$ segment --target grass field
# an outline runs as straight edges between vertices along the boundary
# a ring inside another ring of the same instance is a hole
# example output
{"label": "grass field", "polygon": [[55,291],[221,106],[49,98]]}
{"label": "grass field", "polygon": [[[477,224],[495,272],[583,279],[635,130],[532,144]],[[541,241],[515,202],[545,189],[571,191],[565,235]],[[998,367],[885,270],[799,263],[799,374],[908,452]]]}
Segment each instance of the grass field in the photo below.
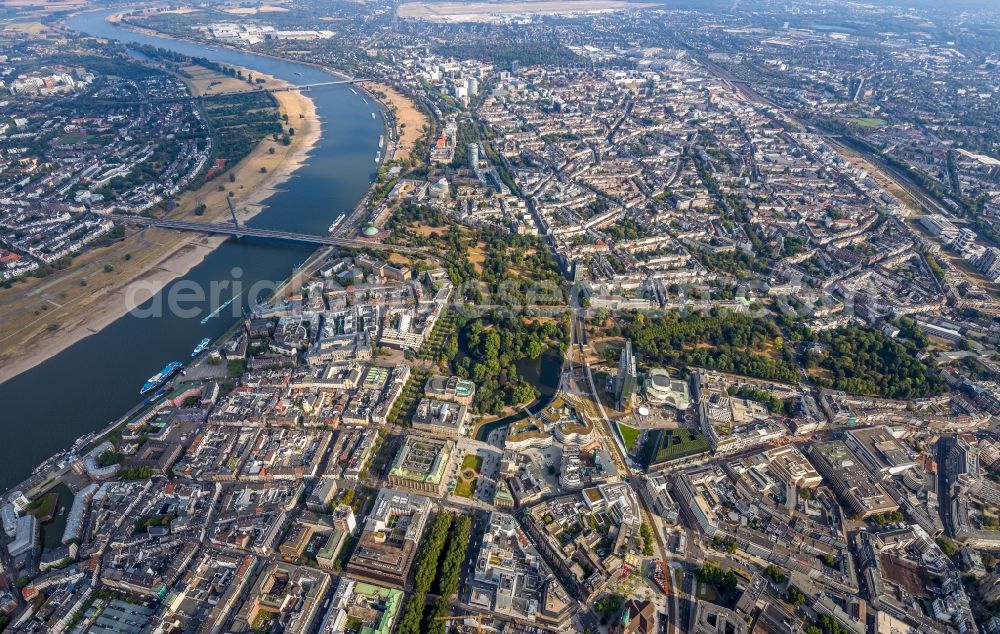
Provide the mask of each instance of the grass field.
{"label": "grass field", "polygon": [[253,15],[263,13],[288,12],[290,10],[282,6],[267,5],[259,5],[255,7],[224,7],[220,10],[233,15]]}
{"label": "grass field", "polygon": [[249,92],[254,90],[254,86],[243,80],[223,74],[214,70],[199,65],[189,64],[181,68],[187,74],[182,78],[194,95],[199,96],[212,94],[242,92]]}
{"label": "grass field", "polygon": [[857,118],[852,121],[857,125],[862,127],[871,128],[883,127],[888,124],[887,120],[879,118]]}
{"label": "grass field", "polygon": [[464,457],[462,465],[462,470],[470,469],[476,471],[478,474],[481,470],[483,462],[483,458],[475,454],[469,454]]}
{"label": "grass field", "polygon": [[476,478],[470,479],[461,478],[455,488],[455,495],[458,496],[468,498],[472,498],[475,488]]}
{"label": "grass field", "polygon": [[454,494],[461,497],[472,498],[475,492],[478,479],[483,463],[483,458],[475,454],[467,454],[463,459],[462,464],[455,487]]}
{"label": "grass field", "polygon": [[618,423],[618,428],[623,440],[625,446],[627,450],[631,451],[633,446],[637,439],[640,433],[640,430],[622,423]]}
{"label": "grass field", "polygon": [[76,143],[87,137],[84,133],[76,132],[72,132],[65,135],[58,140],[58,145],[67,145]]}
{"label": "grass field", "polygon": [[645,456],[647,465],[657,464],[690,456],[707,451],[709,447],[708,441],[698,430],[688,429],[674,429],[670,430],[658,430],[648,441]]}

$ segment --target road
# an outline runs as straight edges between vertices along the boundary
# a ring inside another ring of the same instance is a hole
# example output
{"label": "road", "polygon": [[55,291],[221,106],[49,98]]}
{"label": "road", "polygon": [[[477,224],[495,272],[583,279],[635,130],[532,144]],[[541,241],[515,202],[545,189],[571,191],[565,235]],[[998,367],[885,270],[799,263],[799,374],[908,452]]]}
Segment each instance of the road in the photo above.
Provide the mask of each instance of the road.
{"label": "road", "polygon": [[837,137],[830,135],[824,135],[826,142],[843,154],[858,154],[871,164],[888,180],[905,192],[926,213],[943,215],[954,220],[954,213],[928,194],[924,188],[915,182],[906,174],[890,165],[881,157],[857,147],[850,146]]}
{"label": "road", "polygon": [[951,218],[954,214],[930,195],[925,188],[915,182],[907,175],[889,165],[882,157],[862,148],[850,147],[836,136],[815,129],[812,124],[789,113],[786,108],[753,89],[749,83],[734,75],[722,67],[706,58],[695,49],[675,38],[671,38],[695,60],[724,82],[728,86],[737,91],[749,100],[768,105],[778,110],[793,123],[822,137],[842,154],[859,154],[879,171],[881,175],[901,189],[927,213],[940,213]]}
{"label": "road", "polygon": [[[578,363],[583,369],[586,375],[591,397],[600,414],[602,424],[596,425],[626,480],[635,492],[643,522],[650,528],[655,542],[655,556],[665,561],[669,553],[658,525],[654,520],[652,512],[647,508],[645,497],[639,493],[638,488],[645,485],[636,476],[624,447],[615,431],[598,394],[584,348],[587,340],[584,323],[586,311],[578,306],[578,294],[570,289],[569,296],[571,300],[571,344],[567,350],[567,363],[572,365],[575,352],[579,355]],[[668,596],[673,602],[672,618],[668,619],[673,634],[682,634],[678,623],[679,611],[678,594],[671,574],[667,575]]]}

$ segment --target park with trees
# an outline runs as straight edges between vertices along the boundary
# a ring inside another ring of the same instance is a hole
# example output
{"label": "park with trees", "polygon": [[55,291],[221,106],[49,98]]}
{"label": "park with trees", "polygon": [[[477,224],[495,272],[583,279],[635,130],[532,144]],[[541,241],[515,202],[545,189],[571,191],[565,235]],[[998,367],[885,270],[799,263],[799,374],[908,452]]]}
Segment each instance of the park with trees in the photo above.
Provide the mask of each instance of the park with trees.
{"label": "park with trees", "polygon": [[478,386],[473,408],[479,414],[498,414],[508,407],[533,401],[539,396],[539,391],[528,377],[522,375],[518,368],[519,363],[537,360],[548,351],[552,354],[561,353],[567,342],[568,318],[565,314],[558,319],[513,315],[495,309],[482,316],[458,315],[454,332],[442,346],[442,361],[447,364],[450,371],[460,377],[473,380]]}

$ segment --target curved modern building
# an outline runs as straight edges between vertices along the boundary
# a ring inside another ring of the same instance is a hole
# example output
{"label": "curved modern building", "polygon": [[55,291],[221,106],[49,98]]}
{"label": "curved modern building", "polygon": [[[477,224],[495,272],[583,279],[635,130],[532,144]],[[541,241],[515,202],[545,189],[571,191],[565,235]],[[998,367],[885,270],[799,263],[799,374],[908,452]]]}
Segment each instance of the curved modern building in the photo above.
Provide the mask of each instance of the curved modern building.
{"label": "curved modern building", "polygon": [[686,410],[690,405],[690,395],[688,385],[686,381],[671,378],[665,370],[657,368],[651,371],[645,383],[645,396],[651,403],[670,405],[679,410]]}

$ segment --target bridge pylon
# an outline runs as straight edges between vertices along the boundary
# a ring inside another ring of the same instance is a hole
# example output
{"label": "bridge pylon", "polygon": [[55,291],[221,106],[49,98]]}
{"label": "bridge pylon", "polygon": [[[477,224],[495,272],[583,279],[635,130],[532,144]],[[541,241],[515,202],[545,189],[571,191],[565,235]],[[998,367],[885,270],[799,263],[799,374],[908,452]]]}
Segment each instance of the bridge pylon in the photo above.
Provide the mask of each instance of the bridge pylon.
{"label": "bridge pylon", "polygon": [[234,234],[236,238],[241,238],[242,234],[239,230],[240,227],[236,213],[236,210],[233,202],[232,197],[227,197],[227,201],[231,214],[233,225],[235,230]]}

